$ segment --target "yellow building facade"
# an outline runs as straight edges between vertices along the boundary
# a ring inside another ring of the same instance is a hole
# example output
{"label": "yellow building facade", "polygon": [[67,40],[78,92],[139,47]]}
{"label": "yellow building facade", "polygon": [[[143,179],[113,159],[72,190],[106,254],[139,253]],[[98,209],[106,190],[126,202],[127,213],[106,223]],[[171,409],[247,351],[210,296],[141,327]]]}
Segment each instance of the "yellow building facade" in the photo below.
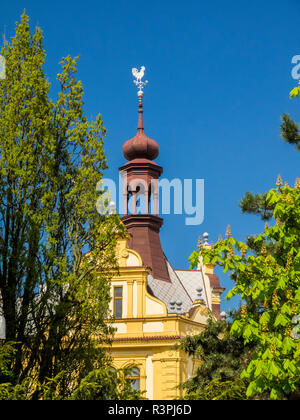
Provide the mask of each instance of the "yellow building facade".
{"label": "yellow building facade", "polygon": [[[196,278],[203,279],[200,284],[203,288],[201,298],[194,293],[194,300],[189,302],[189,310],[185,312],[173,308],[161,299],[154,296],[148,286],[151,269],[144,266],[140,255],[135,251],[127,247],[128,239],[123,239],[118,242],[117,251],[120,273],[112,279],[111,290],[112,299],[110,308],[116,319],[114,325],[116,332],[112,342],[111,353],[116,369],[132,365],[137,367],[134,374],[136,388],[145,392],[145,398],[152,400],[169,400],[183,397],[183,391],[178,386],[192,376],[199,362],[181,350],[172,348],[185,336],[198,334],[202,331],[209,315],[213,309],[213,305],[220,306],[220,295],[224,289],[217,287],[211,287],[212,267],[203,267],[199,265],[198,270],[179,270],[184,272],[187,280],[192,274],[194,283]],[[182,291],[177,284],[178,297]]]}

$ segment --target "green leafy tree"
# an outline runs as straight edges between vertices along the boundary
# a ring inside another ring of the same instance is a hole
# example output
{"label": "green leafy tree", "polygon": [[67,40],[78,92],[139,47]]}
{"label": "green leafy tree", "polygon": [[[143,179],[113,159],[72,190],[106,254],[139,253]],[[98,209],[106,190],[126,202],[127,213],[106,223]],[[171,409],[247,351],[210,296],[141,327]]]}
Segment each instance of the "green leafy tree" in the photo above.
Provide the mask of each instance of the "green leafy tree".
{"label": "green leafy tree", "polygon": [[225,381],[219,378],[211,380],[203,389],[199,389],[196,391],[190,391],[185,395],[184,400],[220,400],[222,401],[227,400],[245,400],[246,398],[245,394],[246,390],[246,386],[244,381],[240,379],[231,380]]}
{"label": "green leafy tree", "polygon": [[299,86],[296,86],[295,89],[294,87],[290,93],[290,98],[298,97],[300,93],[300,80],[299,82]]}
{"label": "green leafy tree", "polygon": [[[242,213],[252,214],[256,215],[260,217],[262,221],[268,222],[273,216],[274,206],[269,204],[267,200],[268,193],[254,194],[250,192],[247,192],[241,200],[239,204]],[[258,255],[260,253],[260,249],[256,242],[256,235],[249,235],[246,239],[247,246]],[[276,247],[273,243],[266,243],[269,252],[274,252]]]}
{"label": "green leafy tree", "polygon": [[[290,118],[289,114],[283,114],[282,116],[281,135],[284,140],[290,144],[295,145],[296,149],[300,151],[300,139],[299,124],[298,124]],[[300,86],[297,86],[290,93],[290,98],[294,98],[299,96],[300,90]],[[299,84],[300,85],[300,81]]]}
{"label": "green leafy tree", "polygon": [[41,29],[37,27],[31,35],[28,16],[24,13],[10,42],[6,42],[0,53],[6,60],[6,76],[0,84],[0,310],[6,321],[6,342],[15,342],[13,357],[8,367],[12,377],[10,382],[13,387],[24,385],[26,389],[26,398],[42,398],[44,387],[52,381],[59,381],[60,398],[69,398],[87,375],[95,369],[107,369],[111,362],[104,347],[113,332],[109,322],[110,278],[118,270],[115,252],[116,236],[124,234],[124,227],[117,215],[104,216],[96,212],[96,203],[99,196],[96,186],[107,166],[103,145],[106,132],[100,114],[90,123],[83,113],[83,86],[75,77],[77,59],[69,56],[62,59],[60,72],[57,76],[59,87],[58,97],[54,102],[50,97],[50,86],[43,69],[46,54],[42,44],[43,38]]}
{"label": "green leafy tree", "polygon": [[[210,318],[207,323],[203,332],[196,336],[188,336],[181,341],[180,348],[195,358],[201,360],[201,363],[197,370],[196,374],[182,385],[186,392],[185,399],[191,399],[210,400],[214,399],[227,400],[246,399],[247,381],[239,379],[242,371],[249,363],[254,347],[253,343],[244,344],[244,340],[240,337],[231,336],[230,332],[232,320],[222,320],[216,321]],[[238,316],[238,311],[230,313],[230,318],[233,319]]]}
{"label": "green leafy tree", "polygon": [[32,399],[32,388],[39,390],[39,399],[44,400],[129,400],[144,399],[144,392],[136,391],[132,386],[130,377],[135,366],[127,366],[126,368],[116,369],[112,367],[111,360],[107,358],[105,365],[102,358],[99,363],[95,363],[93,370],[87,373],[77,385],[72,387],[72,391],[67,395],[63,392],[66,372],[62,371],[52,378],[47,378],[43,383],[39,383],[35,378],[27,377],[22,382],[14,383],[14,377],[13,373],[10,369],[16,350],[16,343],[6,342],[0,346],[0,400],[28,400]]}
{"label": "green leafy tree", "polygon": [[282,118],[281,133],[281,137],[288,143],[295,146],[295,147],[299,152],[300,150],[300,139],[299,124],[298,124],[290,118],[289,114],[283,114],[281,118]]}
{"label": "green leafy tree", "polygon": [[[257,349],[250,362],[241,375],[241,379],[249,381],[246,397],[251,398],[267,392],[270,399],[291,398],[300,387],[300,341],[298,336],[295,332],[295,320],[300,313],[300,181],[298,177],[294,189],[277,181],[277,188],[270,191],[267,198],[268,204],[274,206],[273,218],[277,223],[273,226],[267,226],[264,232],[255,239],[256,243],[261,249],[260,255],[252,256],[248,247],[243,243],[236,240],[228,232],[226,240],[219,240],[211,250],[203,249],[201,253],[204,263],[208,262],[222,267],[224,272],[231,271],[235,280],[235,287],[227,294],[227,300],[238,294],[246,303],[241,309],[239,317],[234,320],[230,331],[234,336],[243,338],[245,344],[252,343],[257,343]],[[266,242],[272,242],[279,247],[278,252],[272,254],[267,251]],[[199,251],[194,251],[191,257],[192,265],[197,264],[199,257]],[[249,311],[246,305],[255,303],[256,311]]]}
{"label": "green leafy tree", "polygon": [[252,214],[259,215],[263,221],[267,221],[271,219],[273,215],[273,211],[274,207],[269,205],[267,201],[267,197],[268,193],[254,194],[250,192],[246,192],[245,196],[244,196],[239,204],[240,210],[241,208],[242,213],[248,213]]}
{"label": "green leafy tree", "polygon": [[104,369],[95,369],[88,374],[81,382],[77,389],[71,394],[70,400],[128,400],[143,399],[142,394],[144,394],[133,389],[130,381],[128,378],[134,367],[131,366],[124,369],[114,369],[107,367]]}
{"label": "green leafy tree", "polygon": [[0,383],[6,383],[10,382],[13,378],[13,374],[9,368],[10,365],[15,353],[14,343],[7,342],[0,346],[1,351],[0,352]]}
{"label": "green leafy tree", "polygon": [[[274,205],[269,203],[267,200],[268,192],[266,192],[259,194],[254,194],[250,192],[246,192],[246,193],[239,203],[242,213],[245,213],[259,215],[263,221],[267,221],[271,219],[273,215]],[[289,114],[283,114],[281,117],[282,123],[280,127],[280,133],[283,140],[290,144],[295,146],[296,150],[300,151],[300,137],[299,126],[296,122],[291,119]],[[255,237],[250,236],[247,243],[250,248],[257,252],[257,248],[255,246]],[[293,98],[299,96],[300,86],[299,86],[290,91],[290,97]]]}

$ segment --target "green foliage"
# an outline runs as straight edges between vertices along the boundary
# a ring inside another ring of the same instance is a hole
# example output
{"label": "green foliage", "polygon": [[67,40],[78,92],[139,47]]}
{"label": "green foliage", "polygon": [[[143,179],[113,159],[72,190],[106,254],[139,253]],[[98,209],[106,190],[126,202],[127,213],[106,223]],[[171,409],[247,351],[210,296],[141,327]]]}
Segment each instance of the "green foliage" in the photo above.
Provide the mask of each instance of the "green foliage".
{"label": "green foliage", "polygon": [[290,98],[298,97],[300,93],[300,86],[296,86],[298,87],[293,88],[291,92],[290,93]]}
{"label": "green foliage", "polygon": [[[267,199],[268,191],[260,194],[254,194],[250,192],[246,192],[244,196],[239,203],[242,213],[246,213],[250,214],[259,215],[263,221],[269,221],[273,217],[274,205],[269,203]],[[295,145],[296,149],[300,151],[300,141],[299,124],[298,124],[290,118],[289,114],[283,114],[281,117],[282,121],[282,125],[280,126],[281,136],[284,140],[290,144]],[[257,254],[259,254],[259,249],[256,242],[256,236],[252,235],[247,238],[247,244],[249,248],[253,250]],[[272,253],[276,252],[276,244],[272,244],[266,241],[266,245],[268,252]]]}
{"label": "green foliage", "polygon": [[30,380],[29,377],[20,384],[13,385],[14,381],[14,374],[11,369],[11,365],[14,360],[16,352],[16,343],[12,342],[0,343],[0,400],[24,400],[28,399],[27,394],[28,384]]}
{"label": "green foliage", "polygon": [[290,118],[289,114],[283,114],[281,118],[282,118],[282,125],[280,126],[281,132],[281,136],[284,140],[290,144],[295,145],[296,149],[300,151],[300,141],[299,124],[298,124]]}
{"label": "green foliage", "polygon": [[[232,336],[230,332],[232,322],[223,320],[217,321],[209,319],[203,332],[196,336],[188,336],[181,341],[180,348],[197,359],[201,360],[201,363],[197,370],[196,374],[181,386],[187,391],[185,399],[246,399],[246,382],[240,379],[240,375],[242,371],[247,365],[253,352],[253,344],[244,344],[243,338]],[[232,312],[231,316],[234,318],[238,315]]]}
{"label": "green foliage", "polygon": [[[295,145],[296,149],[300,151],[300,141],[299,124],[298,124],[290,118],[289,114],[285,114],[282,116],[281,135],[282,137],[287,143]],[[297,86],[290,93],[290,98],[298,97],[300,93],[300,86]],[[300,81],[299,84],[300,85]]]}
{"label": "green foliage", "polygon": [[60,397],[67,399],[86,375],[96,369],[97,364],[108,363],[103,344],[107,345],[112,329],[109,323],[110,279],[118,269],[115,253],[116,237],[124,235],[124,227],[117,215],[105,216],[96,213],[96,203],[100,192],[95,189],[107,166],[103,145],[106,131],[100,114],[90,123],[83,113],[83,86],[76,78],[77,58],[66,57],[61,60],[61,71],[56,75],[59,87],[56,101],[50,98],[50,83],[45,76],[43,68],[46,56],[41,29],[37,27],[33,36],[30,31],[28,15],[23,14],[10,43],[6,42],[0,53],[6,59],[6,78],[0,81],[0,302],[6,322],[6,341],[16,342],[13,359],[7,366],[12,375],[9,387],[26,389],[26,397],[31,398],[42,398],[43,390],[59,379]]}
{"label": "green foliage", "polygon": [[[260,194],[254,194],[250,192],[246,192],[244,196],[239,203],[242,213],[252,214],[259,215],[262,220],[267,222],[271,219],[273,215],[274,205],[268,205],[267,198],[268,194],[267,192]],[[246,243],[248,247],[258,255],[260,254],[260,248],[256,241],[256,235],[251,235],[247,237]],[[264,243],[270,253],[276,252],[276,244],[268,242]]]}
{"label": "green foliage", "polygon": [[62,371],[52,378],[46,378],[44,382],[40,383],[33,378],[26,377],[21,383],[14,384],[13,375],[9,368],[10,363],[14,359],[14,355],[16,351],[16,343],[6,343],[0,346],[0,400],[32,400],[32,390],[38,390],[39,400],[61,400],[65,399],[72,400],[111,400],[142,399],[142,393],[136,391],[132,389],[129,377],[134,366],[130,366],[123,369],[114,369],[111,365],[111,359],[102,359],[102,365],[98,365],[71,388],[72,391],[67,398],[64,391],[66,378],[68,378],[68,372]]}
{"label": "green foliage", "polygon": [[132,389],[130,381],[128,377],[132,368],[128,367],[124,369],[113,369],[109,367],[96,369],[89,373],[81,382],[75,391],[71,394],[70,400],[134,400],[143,398],[140,393]]}
{"label": "green foliage", "polygon": [[185,395],[184,399],[187,400],[243,400],[247,399],[245,393],[246,395],[246,386],[244,381],[239,379],[232,381],[224,381],[218,378],[211,380],[209,384],[202,389],[204,390],[198,390],[194,392],[190,392]]}
{"label": "green foliage", "polygon": [[[288,186],[282,187],[281,182],[277,182],[278,188],[270,191],[267,198],[268,205],[274,206],[273,216],[276,221],[275,225],[271,227],[267,226],[264,232],[255,239],[256,243],[261,249],[260,255],[254,256],[249,254],[249,248],[229,235],[225,240],[217,242],[211,250],[204,249],[200,252],[204,263],[210,263],[222,267],[224,272],[231,271],[235,280],[235,287],[227,294],[227,300],[238,294],[248,304],[255,304],[256,311],[248,311],[247,306],[242,307],[239,317],[234,320],[230,331],[234,336],[243,338],[245,344],[256,343],[258,347],[248,366],[242,372],[241,379],[248,381],[247,395],[248,399],[268,391],[270,399],[288,398],[300,387],[300,342],[293,334],[293,317],[300,314],[300,182],[298,178],[294,189]],[[265,242],[275,243],[280,246],[280,252],[273,254],[268,253]],[[200,255],[196,250],[191,260],[193,266]]]}
{"label": "green foliage", "polygon": [[11,361],[13,360],[15,353],[15,346],[14,348],[15,343],[7,342],[3,344],[0,344],[0,383],[3,383],[12,381],[14,376],[10,368]]}
{"label": "green foliage", "polygon": [[260,215],[261,219],[266,221],[272,218],[274,207],[269,205],[267,201],[267,197],[268,193],[267,192],[260,194],[255,194],[255,195],[250,192],[246,192],[239,205],[243,213],[247,213]]}

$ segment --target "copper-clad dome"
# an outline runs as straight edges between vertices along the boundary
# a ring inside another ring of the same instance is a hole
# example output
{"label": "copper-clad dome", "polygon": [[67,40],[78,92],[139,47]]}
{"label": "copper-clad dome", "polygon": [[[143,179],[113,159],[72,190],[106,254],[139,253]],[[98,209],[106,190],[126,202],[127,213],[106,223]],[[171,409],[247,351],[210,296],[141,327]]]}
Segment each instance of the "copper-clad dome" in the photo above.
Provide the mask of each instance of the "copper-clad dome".
{"label": "copper-clad dome", "polygon": [[129,161],[138,158],[142,158],[150,160],[154,160],[158,156],[159,152],[159,147],[157,142],[147,137],[144,132],[143,123],[143,113],[142,104],[140,101],[139,106],[139,115],[138,130],[136,136],[129,140],[124,143],[123,148],[123,153],[125,158]]}

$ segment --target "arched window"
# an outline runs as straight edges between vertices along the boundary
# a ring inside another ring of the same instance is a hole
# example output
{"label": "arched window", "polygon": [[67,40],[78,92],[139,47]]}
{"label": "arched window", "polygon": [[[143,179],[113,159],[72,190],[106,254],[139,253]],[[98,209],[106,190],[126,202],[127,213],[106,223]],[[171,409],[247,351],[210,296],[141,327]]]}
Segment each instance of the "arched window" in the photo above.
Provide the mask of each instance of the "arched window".
{"label": "arched window", "polygon": [[128,374],[126,378],[129,380],[130,380],[131,386],[132,389],[138,392],[140,391],[140,370],[137,368],[133,368],[129,374]]}
{"label": "arched window", "polygon": [[140,178],[137,183],[136,181],[129,183],[126,194],[124,198],[124,210],[125,208],[124,215],[131,214],[149,214],[149,201],[150,193],[148,190],[147,182]]}

